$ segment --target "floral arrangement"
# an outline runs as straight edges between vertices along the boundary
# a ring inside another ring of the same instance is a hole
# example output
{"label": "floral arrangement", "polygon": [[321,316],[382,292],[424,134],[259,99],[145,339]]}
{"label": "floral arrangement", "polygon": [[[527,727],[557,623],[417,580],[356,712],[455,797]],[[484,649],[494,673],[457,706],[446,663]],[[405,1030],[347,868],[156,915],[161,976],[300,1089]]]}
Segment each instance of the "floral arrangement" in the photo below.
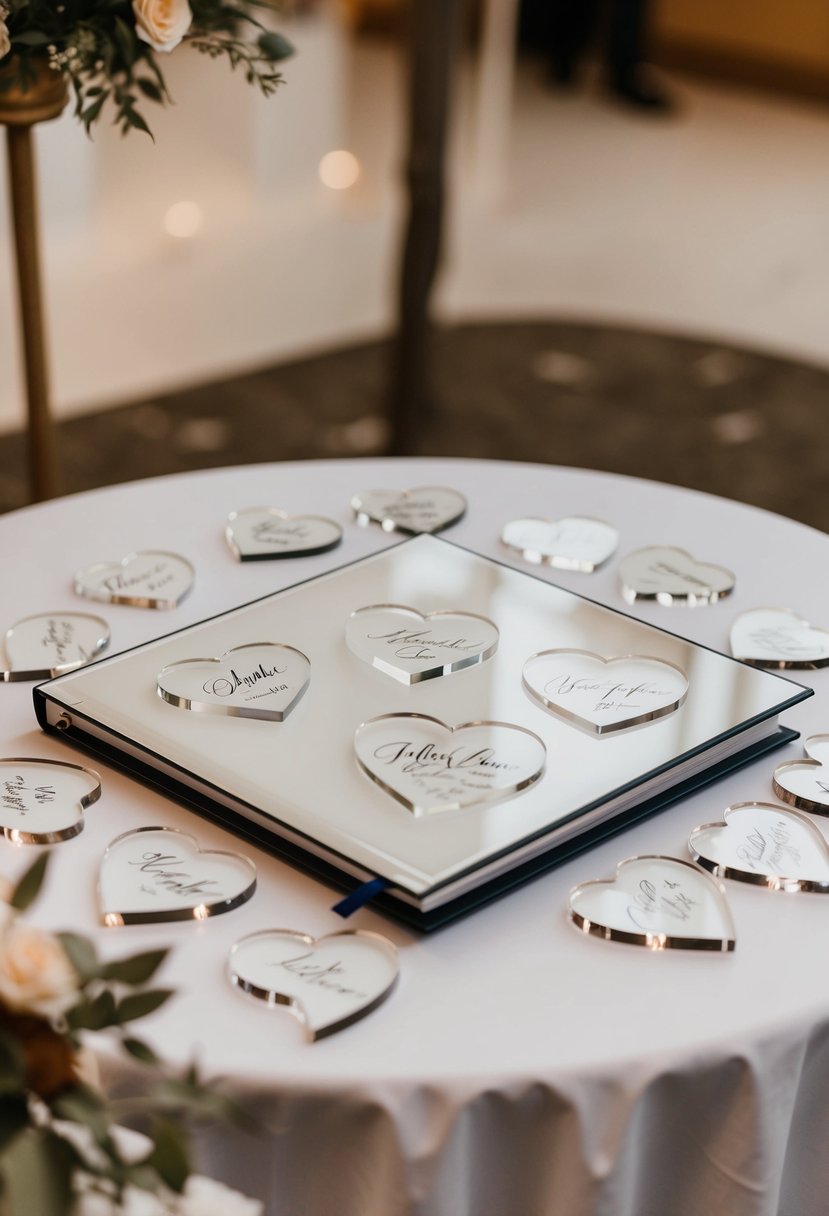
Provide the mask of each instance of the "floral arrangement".
{"label": "floral arrangement", "polygon": [[[193,1066],[182,1076],[168,1076],[151,1047],[133,1033],[133,1022],[162,1006],[173,995],[169,989],[146,987],[167,955],[165,950],[148,951],[110,963],[101,962],[90,939],[71,933],[50,934],[25,924],[20,915],[34,901],[45,875],[48,854],[42,854],[0,905],[0,1214],[10,1216],[260,1216],[261,1205],[209,1179],[191,1174],[183,1116],[245,1120],[244,1114],[226,1096],[204,1086]],[[89,1079],[89,1057],[82,1048],[81,1036],[104,1032],[115,1035],[124,1051],[149,1071],[141,1098],[108,1101]],[[140,1118],[142,1135],[127,1143],[123,1120]]]}
{"label": "floral arrangement", "polygon": [[114,108],[114,121],[125,134],[133,128],[152,134],[138,107],[142,99],[163,104],[171,101],[158,58],[184,43],[213,58],[226,57],[232,68],[242,68],[248,81],[270,96],[282,79],[275,65],[293,53],[290,42],[258,21],[257,11],[270,7],[265,0],[83,0],[0,0],[0,90],[18,86],[24,92],[37,77],[37,64],[44,60],[71,83],[75,98],[75,112],[89,132],[107,104]]}

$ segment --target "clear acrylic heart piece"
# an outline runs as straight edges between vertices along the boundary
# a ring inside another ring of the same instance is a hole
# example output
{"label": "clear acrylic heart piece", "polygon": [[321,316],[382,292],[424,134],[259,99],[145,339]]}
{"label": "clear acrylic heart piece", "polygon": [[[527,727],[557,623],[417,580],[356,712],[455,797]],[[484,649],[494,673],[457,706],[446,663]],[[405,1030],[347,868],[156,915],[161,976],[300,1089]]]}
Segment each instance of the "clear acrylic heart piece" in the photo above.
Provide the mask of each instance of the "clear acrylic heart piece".
{"label": "clear acrylic heart piece", "polygon": [[616,529],[603,521],[588,517],[573,516],[555,520],[531,517],[512,520],[505,525],[501,533],[502,542],[529,563],[549,565],[555,569],[592,573],[611,557],[618,545],[619,535]]}
{"label": "clear acrylic heart piece", "polygon": [[731,651],[734,657],[753,666],[775,669],[815,669],[829,665],[829,630],[813,626],[789,610],[772,608],[758,608],[740,614],[733,623],[730,638]]}
{"label": "clear acrylic heart piece", "polygon": [[109,927],[137,924],[206,919],[233,910],[249,900],[256,889],[256,869],[251,861],[237,853],[201,849],[193,836],[172,828],[146,827],[120,835],[107,848],[102,859],[99,878],[99,900],[102,923]]}
{"label": "clear acrylic heart piece", "polygon": [[569,892],[568,917],[582,932],[609,940],[642,946],[651,950],[676,949],[727,952],[735,950],[735,930],[722,884],[698,866],[682,860],[658,855],[632,857],[618,864],[614,878],[590,880],[576,886]]}
{"label": "clear acrylic heart piece", "polygon": [[5,682],[44,680],[78,668],[94,660],[109,645],[110,631],[106,622],[97,615],[71,612],[57,612],[29,616],[16,623],[6,632],[4,642],[5,664],[1,674]]}
{"label": "clear acrylic heart piece", "polygon": [[726,809],[722,821],[698,826],[689,836],[689,848],[694,859],[717,876],[759,885],[786,892],[800,891],[829,893],[829,849],[822,835],[808,818],[796,811],[762,802],[736,803]]}
{"label": "clear acrylic heart piece", "polygon": [[289,715],[307,690],[310,680],[310,661],[301,651],[287,644],[264,642],[234,647],[219,658],[191,658],[167,665],[158,673],[157,694],[169,704],[190,711],[281,722]]}
{"label": "clear acrylic heart piece", "polygon": [[227,543],[237,558],[242,561],[269,560],[322,554],[336,547],[342,540],[342,528],[334,521],[324,517],[308,515],[291,515],[275,507],[250,507],[230,514],[225,531]]}
{"label": "clear acrylic heart piece", "polygon": [[786,761],[775,768],[772,781],[774,793],[784,802],[801,810],[822,815],[829,815],[829,734],[810,736],[805,742],[806,758],[798,761]]}
{"label": "clear acrylic heart piece", "polygon": [[84,826],[84,810],[99,799],[101,791],[100,778],[96,772],[70,763],[41,759],[39,758],[0,758],[0,827],[6,839],[14,844],[29,845],[56,844],[72,838],[81,832]]}
{"label": "clear acrylic heart piece", "polygon": [[163,551],[141,551],[129,555],[118,562],[98,563],[78,572],[74,586],[76,593],[87,598],[108,603],[161,610],[175,608],[192,587],[195,575],[194,569],[190,562],[180,555]]}
{"label": "clear acrylic heart piece", "polygon": [[492,621],[479,615],[457,611],[439,611],[423,614],[415,609],[398,605],[373,605],[355,610],[346,624],[346,641],[350,650],[363,661],[403,684],[410,685],[430,679],[446,676],[488,660],[497,650],[499,631]]}
{"label": "clear acrylic heart piece", "polygon": [[448,487],[418,487],[408,490],[400,491],[379,489],[366,491],[354,496],[350,502],[359,524],[364,526],[376,522],[386,531],[397,531],[407,534],[436,533],[459,521],[467,509],[467,500],[460,492]]}
{"label": "clear acrylic heart piece", "polygon": [[360,930],[339,932],[317,938],[289,930],[266,930],[244,937],[233,946],[228,963],[231,983],[240,990],[274,1007],[288,1007],[303,1023],[311,1040],[319,1040],[351,1025],[376,1009],[390,994],[398,979],[398,957],[394,945],[379,934]]}
{"label": "clear acrylic heart piece", "polygon": [[522,727],[502,722],[476,722],[450,726],[429,715],[413,713],[394,713],[378,716],[362,724],[354,734],[354,747],[358,764],[370,779],[418,818],[486,805],[513,797],[537,782],[543,775],[547,751],[540,737]]}
{"label": "clear acrylic heart piece", "polygon": [[636,551],[626,556],[620,564],[619,571],[624,599],[631,604],[638,600],[653,601],[664,606],[682,605],[691,607],[710,605],[731,593],[736,581],[733,573],[723,567],[700,562],[682,549],[670,546],[651,546]]}

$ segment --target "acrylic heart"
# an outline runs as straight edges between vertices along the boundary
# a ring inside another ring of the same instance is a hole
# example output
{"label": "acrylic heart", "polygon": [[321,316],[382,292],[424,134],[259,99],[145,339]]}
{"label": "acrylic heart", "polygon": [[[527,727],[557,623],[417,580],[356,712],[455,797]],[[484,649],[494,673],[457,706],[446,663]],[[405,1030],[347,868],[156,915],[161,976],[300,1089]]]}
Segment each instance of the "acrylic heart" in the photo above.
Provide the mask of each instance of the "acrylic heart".
{"label": "acrylic heart", "polygon": [[201,850],[196,839],[188,834],[171,828],[145,827],[120,835],[106,849],[101,863],[99,879],[99,902],[103,924],[112,927],[132,924],[205,919],[234,909],[251,898],[256,888],[256,871],[253,863],[241,855],[223,851]]}
{"label": "acrylic heart", "polygon": [[505,800],[532,786],[543,775],[546,759],[546,746],[536,734],[519,726],[500,722],[466,723],[452,727],[431,716],[413,713],[385,714],[365,722],[355,731],[354,746],[359,767],[387,793],[418,818]]}
{"label": "acrylic heart", "polygon": [[226,539],[233,553],[242,561],[265,560],[322,554],[336,547],[342,541],[342,528],[334,521],[323,517],[306,515],[292,516],[275,507],[251,507],[230,514],[225,533]]}
{"label": "acrylic heart", "polygon": [[524,560],[536,564],[547,564],[558,569],[591,573],[601,566],[616,550],[619,537],[615,528],[598,519],[574,516],[555,520],[539,518],[524,518],[511,521],[502,529],[501,538],[503,543],[521,555]]}
{"label": "acrylic heart", "polygon": [[393,944],[380,935],[362,930],[340,932],[316,939],[307,935],[287,930],[265,930],[242,938],[232,948],[229,959],[229,975],[234,986],[273,1007],[287,1007],[300,1018],[312,1040],[318,1040],[347,1027],[373,1011],[388,997],[396,983],[398,975],[397,952]]}
{"label": "acrylic heart", "polygon": [[722,822],[703,825],[691,832],[689,843],[691,854],[698,863],[718,876],[766,886],[775,890],[829,892],[829,849],[822,835],[811,821],[799,812],[759,801],[733,804],[725,810]]}
{"label": "acrylic heart", "polygon": [[653,950],[675,948],[727,952],[735,949],[735,930],[722,884],[696,865],[677,859],[660,856],[632,857],[618,864],[614,878],[588,881],[572,888],[568,903],[569,917],[582,932],[610,940],[643,946]]}
{"label": "acrylic heart", "polygon": [[722,567],[698,562],[684,550],[673,547],[654,546],[635,551],[624,558],[619,567],[623,595],[628,604],[640,600],[651,600],[665,606],[677,605],[698,606],[712,604],[730,593],[735,586],[735,577],[732,572]]}
{"label": "acrylic heart", "polygon": [[732,627],[730,639],[731,650],[734,657],[754,666],[780,669],[814,669],[829,665],[829,630],[812,626],[789,610],[768,608],[746,611],[736,618]]}
{"label": "acrylic heart", "polygon": [[400,605],[375,605],[359,609],[350,615],[346,628],[346,639],[349,649],[365,662],[406,685],[448,675],[487,660],[496,652],[500,632],[491,621],[479,615],[452,611],[438,611],[426,614]]}
{"label": "acrylic heart", "polygon": [[18,622],[6,632],[4,645],[6,665],[1,675],[5,682],[47,679],[80,667],[92,661],[107,647],[110,637],[109,627],[103,619],[91,614],[67,612],[32,615]]}
{"label": "acrylic heart", "polygon": [[628,656],[606,659],[587,651],[562,649],[541,652],[528,658],[523,669],[523,686],[530,696],[544,708],[567,722],[591,733],[604,735],[653,722],[677,710],[684,703],[689,684],[683,671],[672,664],[647,656]]}
{"label": "acrylic heart", "polygon": [[219,658],[194,658],[167,665],[158,673],[157,694],[167,703],[186,710],[280,722],[288,716],[306,691],[310,680],[310,662],[302,652],[291,646],[277,643],[255,643],[233,648]]}
{"label": "acrylic heart", "polygon": [[99,799],[101,791],[100,777],[94,771],[69,763],[31,758],[2,758],[0,762],[0,826],[6,839],[15,844],[54,844],[70,839],[82,831],[84,824],[83,811]]}
{"label": "acrylic heart", "polygon": [[118,562],[97,564],[80,571],[75,577],[75,590],[78,595],[99,601],[152,609],[172,609],[178,605],[191,588],[194,580],[194,570],[190,562],[177,554],[161,551],[142,551],[130,555]]}
{"label": "acrylic heart", "polygon": [[466,511],[467,501],[461,493],[448,487],[418,487],[405,491],[383,490],[370,490],[354,496],[350,502],[359,524],[378,523],[385,531],[397,531],[408,534],[433,533],[443,530],[458,521]]}
{"label": "acrylic heart", "polygon": [[806,759],[784,762],[773,771],[773,787],[775,794],[783,801],[802,810],[829,816],[829,734],[810,736],[805,742]]}

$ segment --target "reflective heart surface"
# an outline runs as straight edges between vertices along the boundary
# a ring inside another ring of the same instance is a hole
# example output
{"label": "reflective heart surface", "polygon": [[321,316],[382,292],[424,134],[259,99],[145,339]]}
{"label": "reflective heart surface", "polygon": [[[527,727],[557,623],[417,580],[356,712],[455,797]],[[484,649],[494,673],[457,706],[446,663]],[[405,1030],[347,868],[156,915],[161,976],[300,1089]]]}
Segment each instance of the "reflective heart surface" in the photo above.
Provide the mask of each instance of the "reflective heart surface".
{"label": "reflective heart surface", "polygon": [[730,593],[735,586],[735,577],[732,572],[722,567],[699,562],[684,550],[668,546],[651,546],[631,553],[622,560],[619,569],[623,595],[627,603],[633,603],[637,600],[652,600],[662,605],[704,606],[714,603]]}
{"label": "reflective heart surface", "polygon": [[497,650],[499,631],[492,621],[479,615],[453,611],[439,611],[423,614],[414,609],[398,605],[374,605],[359,609],[350,615],[346,628],[346,639],[349,649],[365,662],[404,684],[409,685],[429,679],[446,676],[489,659]]}
{"label": "reflective heart surface", "polygon": [[618,545],[619,535],[615,528],[601,520],[585,517],[573,516],[555,520],[539,518],[524,518],[511,521],[502,529],[501,541],[529,562],[535,564],[547,564],[558,569],[592,573],[611,557]]}
{"label": "reflective heart surface", "polygon": [[775,794],[786,803],[808,812],[829,816],[829,734],[810,736],[805,742],[806,760],[783,762],[774,771],[772,784]]}
{"label": "reflective heart surface", "polygon": [[448,487],[419,487],[401,491],[379,489],[366,491],[354,496],[350,502],[358,523],[364,526],[372,522],[379,524],[385,531],[397,531],[408,534],[433,533],[443,530],[458,521],[467,510],[467,500],[460,492]]}
{"label": "reflective heart surface", "polygon": [[89,663],[105,649],[110,639],[110,631],[106,622],[96,615],[70,612],[60,612],[33,615],[18,622],[6,632],[4,641],[5,665],[2,675],[5,682],[47,679],[75,669]]}
{"label": "reflective heart surface", "polygon": [[787,609],[759,608],[742,613],[735,620],[731,630],[730,643],[733,656],[750,665],[775,669],[814,669],[829,665],[829,630],[812,626]]}
{"label": "reflective heart surface", "polygon": [[75,579],[75,590],[77,594],[94,600],[116,604],[153,609],[171,609],[176,607],[192,587],[195,573],[191,563],[179,555],[163,551],[143,551],[131,554],[117,562],[95,564],[79,572]]}
{"label": "reflective heart surface", "polygon": [[301,651],[289,645],[265,642],[234,647],[219,658],[194,658],[167,665],[158,673],[157,694],[169,704],[187,710],[281,722],[289,715],[306,691],[310,681],[310,661]]}
{"label": "reflective heart surface", "polygon": [[230,514],[225,532],[226,539],[232,551],[241,561],[266,560],[321,554],[334,548],[342,541],[342,528],[334,521],[325,517],[306,515],[293,516],[275,507],[251,507]]}
{"label": "reflective heart surface", "polygon": [[83,811],[100,798],[101,788],[100,778],[96,772],[70,763],[32,758],[1,758],[0,763],[0,825],[6,839],[15,844],[54,844],[70,839],[80,833],[84,825]]}
{"label": "reflective heart surface", "polygon": [[822,835],[811,821],[799,812],[760,802],[735,803],[724,811],[723,822],[701,825],[690,834],[689,845],[692,855],[701,865],[719,876],[762,885],[776,890],[829,892],[829,851]]}

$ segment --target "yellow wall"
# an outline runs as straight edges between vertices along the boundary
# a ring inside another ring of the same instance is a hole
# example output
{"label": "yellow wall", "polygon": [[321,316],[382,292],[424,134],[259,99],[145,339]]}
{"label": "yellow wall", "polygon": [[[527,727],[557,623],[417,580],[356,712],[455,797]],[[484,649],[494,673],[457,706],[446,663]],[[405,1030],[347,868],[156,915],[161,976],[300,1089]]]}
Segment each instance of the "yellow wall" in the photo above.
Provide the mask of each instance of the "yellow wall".
{"label": "yellow wall", "polygon": [[825,0],[655,0],[655,31],[660,41],[691,44],[717,52],[761,60],[778,62],[793,67],[800,66],[811,73],[825,69],[829,75],[829,3]]}

